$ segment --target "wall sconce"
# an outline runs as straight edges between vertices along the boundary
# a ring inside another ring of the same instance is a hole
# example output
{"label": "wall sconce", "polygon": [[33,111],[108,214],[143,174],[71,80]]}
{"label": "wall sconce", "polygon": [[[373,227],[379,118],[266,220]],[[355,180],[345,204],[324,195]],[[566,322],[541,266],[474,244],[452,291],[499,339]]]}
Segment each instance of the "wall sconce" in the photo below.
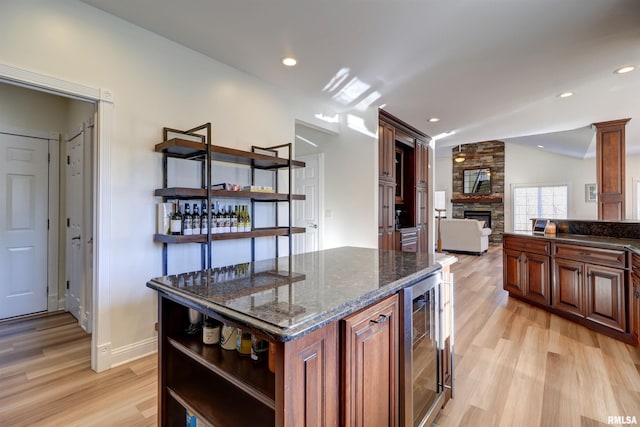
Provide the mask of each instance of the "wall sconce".
{"label": "wall sconce", "polygon": [[464,162],[466,158],[464,153],[461,152],[461,145],[459,145],[458,149],[458,153],[454,158],[454,160],[457,164],[458,163]]}

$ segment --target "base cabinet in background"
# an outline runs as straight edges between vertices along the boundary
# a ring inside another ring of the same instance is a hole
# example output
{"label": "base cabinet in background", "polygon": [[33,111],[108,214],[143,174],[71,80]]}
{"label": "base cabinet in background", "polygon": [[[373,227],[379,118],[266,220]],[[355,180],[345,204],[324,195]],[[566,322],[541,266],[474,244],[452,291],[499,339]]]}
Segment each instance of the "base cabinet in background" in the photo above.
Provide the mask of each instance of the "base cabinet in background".
{"label": "base cabinet in background", "polygon": [[630,326],[632,338],[636,345],[640,345],[640,256],[634,253],[632,256],[632,269],[631,279],[632,285],[630,291],[630,299],[631,303],[630,316]]}
{"label": "base cabinet in background", "polygon": [[504,289],[515,295],[543,305],[551,305],[550,272],[549,242],[530,242],[524,239],[515,238],[511,236],[504,236],[503,267]]}
{"label": "base cabinet in background", "polygon": [[[638,344],[638,331],[640,324],[636,313],[640,311],[639,303],[635,296],[633,277],[640,283],[640,276],[635,276],[630,270],[631,261],[636,255],[615,247],[600,247],[556,241],[551,242],[545,238],[505,235],[503,254],[503,286],[511,295],[534,303],[543,308],[573,320],[585,326],[626,342]],[[640,260],[638,260],[638,271],[640,271]]]}

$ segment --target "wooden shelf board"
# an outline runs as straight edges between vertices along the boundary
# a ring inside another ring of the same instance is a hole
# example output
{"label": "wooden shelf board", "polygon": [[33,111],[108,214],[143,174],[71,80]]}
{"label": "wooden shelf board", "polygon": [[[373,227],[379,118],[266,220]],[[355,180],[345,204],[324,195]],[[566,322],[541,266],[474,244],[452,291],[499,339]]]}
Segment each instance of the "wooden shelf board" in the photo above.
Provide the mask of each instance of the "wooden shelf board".
{"label": "wooden shelf board", "polygon": [[[238,191],[216,190],[211,190],[211,197],[226,198],[252,199],[258,201],[268,202],[283,201],[289,200],[289,195],[285,193],[272,193],[260,192]],[[199,188],[171,187],[164,189],[156,189],[153,194],[158,197],[163,197],[181,199],[189,199],[191,198],[206,199],[206,189]],[[291,200],[305,200],[307,196],[296,194],[291,194]]]}
{"label": "wooden shelf board", "polygon": [[252,426],[275,426],[275,411],[257,402],[248,402],[246,396],[239,390],[231,386],[225,387],[221,380],[216,385],[201,378],[190,378],[188,382],[173,385],[167,388],[168,394],[181,405],[196,415],[199,421],[203,421],[208,425],[219,427]]}
{"label": "wooden shelf board", "polygon": [[[289,159],[269,155],[214,145],[210,145],[211,155],[211,160],[219,161],[238,164],[252,166],[259,169],[276,169],[289,167]],[[187,140],[179,138],[174,138],[155,145],[155,152],[163,152],[175,157],[182,158],[201,158],[206,155],[206,145],[200,142]],[[291,167],[296,168],[305,167],[305,163],[297,160],[291,160]]]}
{"label": "wooden shelf board", "polygon": [[175,348],[208,369],[271,409],[275,409],[275,375],[269,371],[266,361],[254,362],[248,357],[242,357],[235,351],[224,350],[218,345],[205,345],[200,341],[190,337],[168,338],[169,343]]}
{"label": "wooden shelf board", "polygon": [[[289,227],[271,227],[269,228],[258,228],[248,232],[243,232],[216,234],[211,235],[211,241],[222,240],[228,240],[258,237],[279,236],[287,236],[289,233]],[[154,234],[154,241],[158,242],[178,244],[183,243],[206,243],[207,239],[207,235],[192,235],[188,236],[182,235],[176,235]],[[298,234],[303,233],[307,230],[303,227],[292,227],[292,234]]]}
{"label": "wooden shelf board", "polygon": [[155,145],[155,152],[162,152],[174,157],[189,159],[200,158],[206,156],[206,146],[204,143],[196,141],[192,141],[179,138],[173,138]]}

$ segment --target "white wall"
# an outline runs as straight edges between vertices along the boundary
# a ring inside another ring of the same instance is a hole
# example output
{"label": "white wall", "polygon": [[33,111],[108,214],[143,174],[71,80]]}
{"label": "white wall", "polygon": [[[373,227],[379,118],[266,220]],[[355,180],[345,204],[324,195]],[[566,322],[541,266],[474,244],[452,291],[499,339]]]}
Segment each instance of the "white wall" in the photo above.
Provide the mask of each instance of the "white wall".
{"label": "white wall", "polygon": [[[373,196],[377,194],[377,139],[349,127],[346,120],[341,120],[339,134],[323,132],[301,124],[296,126],[297,133],[315,143],[319,146],[313,147],[299,140],[296,141],[296,153],[301,155],[320,152],[324,153],[325,170],[324,183],[324,236],[324,249],[348,245],[377,248],[377,202]],[[360,116],[366,120],[368,131],[374,133],[377,129],[377,111],[372,111],[365,115],[359,112]]]}
{"label": "white wall", "polygon": [[[0,44],[0,63],[92,87],[109,89],[114,94],[114,103],[110,174],[111,178],[111,229],[109,258],[111,342],[112,351],[129,347],[155,336],[156,307],[154,293],[145,286],[146,280],[161,274],[161,245],[152,243],[156,200],[152,191],[161,185],[161,156],[153,152],[153,146],[161,140],[163,126],[187,129],[209,121],[213,123],[213,143],[247,150],[252,145],[274,145],[292,141],[295,120],[300,119],[318,126],[329,126],[313,116],[329,111],[328,107],[297,98],[245,74],[77,1],[10,0],[3,2],[0,18],[0,39],[12,41]],[[353,178],[352,190],[372,194],[359,209],[372,209],[363,213],[356,226],[350,227],[340,243],[370,244],[375,241],[376,229],[373,172],[365,172]],[[375,157],[376,145],[370,138],[344,128],[345,156],[341,164],[327,166],[328,174],[335,168],[361,166],[364,171],[370,167],[347,157],[353,155],[366,161]],[[367,112],[365,117],[368,121],[374,114]],[[353,146],[346,144],[353,139]]]}

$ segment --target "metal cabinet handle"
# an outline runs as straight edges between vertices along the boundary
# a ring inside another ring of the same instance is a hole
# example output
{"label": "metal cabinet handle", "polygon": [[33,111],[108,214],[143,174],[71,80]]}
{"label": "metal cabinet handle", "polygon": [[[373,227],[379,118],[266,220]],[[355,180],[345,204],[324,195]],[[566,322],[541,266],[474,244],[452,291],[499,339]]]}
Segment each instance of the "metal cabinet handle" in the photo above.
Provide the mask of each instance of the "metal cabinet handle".
{"label": "metal cabinet handle", "polygon": [[387,321],[388,317],[385,315],[381,314],[377,319],[372,319],[371,318],[370,323],[381,324],[379,323],[384,323]]}
{"label": "metal cabinet handle", "polygon": [[70,240],[79,240],[82,238],[79,236],[75,237],[74,237]]}
{"label": "metal cabinet handle", "polygon": [[636,298],[640,298],[640,290],[636,289],[634,292],[635,299]]}

